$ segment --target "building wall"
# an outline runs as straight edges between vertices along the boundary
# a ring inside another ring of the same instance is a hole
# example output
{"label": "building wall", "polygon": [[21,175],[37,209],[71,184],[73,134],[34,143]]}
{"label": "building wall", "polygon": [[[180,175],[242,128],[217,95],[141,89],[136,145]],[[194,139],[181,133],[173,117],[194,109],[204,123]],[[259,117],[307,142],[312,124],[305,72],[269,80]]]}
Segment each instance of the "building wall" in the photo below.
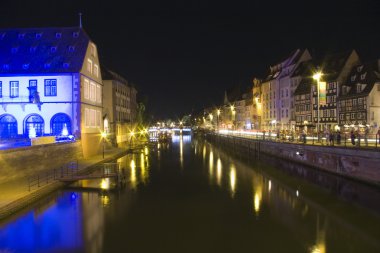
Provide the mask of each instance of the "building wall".
{"label": "building wall", "polygon": [[[73,103],[73,76],[70,74],[63,74],[59,75],[21,76],[6,76],[0,77],[0,81],[2,82],[2,96],[0,99],[0,115],[9,114],[16,118],[17,124],[18,135],[25,135],[25,129],[24,122],[26,118],[32,114],[36,114],[42,117],[44,121],[44,134],[51,134],[51,119],[58,113],[64,113],[70,118],[72,127],[72,133],[75,132],[74,124]],[[39,110],[37,104],[29,103],[29,80],[37,80],[37,90],[39,94],[41,105]],[[45,87],[44,80],[51,79],[56,80],[57,96],[45,96],[44,87]],[[14,98],[10,98],[10,81],[19,81],[19,96]]]}
{"label": "building wall", "polygon": [[[100,153],[101,147],[101,133],[103,130],[103,106],[102,102],[103,92],[103,86],[97,50],[95,44],[91,42],[89,42],[81,71],[80,80],[80,85],[81,89],[80,94],[80,101],[81,109],[80,107],[81,119],[81,136],[84,156],[87,157]],[[86,89],[87,81],[89,85],[89,89]],[[96,90],[91,91],[91,87]]]}

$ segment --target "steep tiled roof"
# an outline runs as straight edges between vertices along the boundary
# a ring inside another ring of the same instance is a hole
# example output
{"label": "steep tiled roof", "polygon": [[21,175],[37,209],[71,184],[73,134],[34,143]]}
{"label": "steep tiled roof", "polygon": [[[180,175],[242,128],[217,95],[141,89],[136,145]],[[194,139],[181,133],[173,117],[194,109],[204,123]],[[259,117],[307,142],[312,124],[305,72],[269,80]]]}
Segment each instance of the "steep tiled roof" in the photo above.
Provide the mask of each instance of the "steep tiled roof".
{"label": "steep tiled roof", "polygon": [[88,45],[90,39],[83,29],[76,27],[67,27],[65,28],[31,28],[9,29],[0,29],[0,74],[45,73],[79,72],[82,67],[84,58]]}
{"label": "steep tiled roof", "polygon": [[346,63],[348,59],[353,51],[344,51],[346,52],[342,52],[333,54],[328,54],[326,55],[322,58],[317,61],[317,66],[321,66],[320,67],[324,74],[323,76],[323,80],[327,82],[335,81],[338,77]]}
{"label": "steep tiled roof", "polygon": [[[349,87],[350,89],[348,93],[339,97],[341,98],[354,97],[356,96],[367,95],[372,91],[373,87],[376,82],[380,82],[380,75],[378,67],[378,62],[370,62],[372,63],[361,64],[353,67],[347,80],[343,85],[343,87]],[[355,87],[360,84],[361,85],[365,85],[364,89],[359,92]]]}

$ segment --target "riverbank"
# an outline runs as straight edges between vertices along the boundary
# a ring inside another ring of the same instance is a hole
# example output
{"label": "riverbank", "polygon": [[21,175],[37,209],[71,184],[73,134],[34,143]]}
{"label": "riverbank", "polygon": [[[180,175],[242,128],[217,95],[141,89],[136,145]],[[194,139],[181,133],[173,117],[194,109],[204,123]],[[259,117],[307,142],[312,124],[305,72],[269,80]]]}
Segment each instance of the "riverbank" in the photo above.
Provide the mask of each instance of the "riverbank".
{"label": "riverbank", "polygon": [[[68,184],[55,180],[53,180],[38,187],[29,188],[27,177],[18,177],[10,179],[9,181],[0,184],[0,220],[4,219],[30,205],[45,196],[63,187]],[[126,154],[133,149],[140,148],[141,143],[136,145],[131,149],[108,147],[103,154],[96,155],[89,158],[81,158],[76,160],[78,168],[78,173],[87,173],[89,172],[100,164],[111,161]],[[55,165],[52,165],[51,168],[52,170]]]}
{"label": "riverbank", "polygon": [[270,141],[250,139],[242,137],[216,134],[207,134],[206,139],[218,145],[222,146],[235,152],[252,156],[259,155],[261,153],[299,163],[342,176],[378,186],[380,186],[380,152],[377,150],[348,148],[340,147],[302,145],[304,144],[275,142]]}

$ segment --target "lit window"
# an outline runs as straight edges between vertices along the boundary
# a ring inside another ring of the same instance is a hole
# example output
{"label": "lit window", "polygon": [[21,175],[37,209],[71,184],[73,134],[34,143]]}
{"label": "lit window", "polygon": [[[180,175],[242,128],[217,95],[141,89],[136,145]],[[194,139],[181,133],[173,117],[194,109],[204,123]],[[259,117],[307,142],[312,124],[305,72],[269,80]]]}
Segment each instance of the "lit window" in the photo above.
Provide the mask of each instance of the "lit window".
{"label": "lit window", "polygon": [[0,80],[0,97],[2,97],[2,82]]}
{"label": "lit window", "polygon": [[94,44],[91,44],[91,53],[95,58],[96,56],[96,48]]}
{"label": "lit window", "polygon": [[90,100],[92,101],[96,101],[96,86],[92,81],[90,84]]}
{"label": "lit window", "polygon": [[93,72],[96,77],[98,77],[99,73],[99,68],[97,64],[94,64],[94,67]]}
{"label": "lit window", "polygon": [[90,73],[92,73],[92,67],[93,63],[92,60],[88,59],[87,62],[87,71]]}
{"label": "lit window", "polygon": [[57,80],[55,79],[45,79],[44,82],[45,87],[44,92],[45,90],[45,96],[57,96]]}
{"label": "lit window", "polygon": [[61,38],[62,37],[62,33],[57,32],[55,35],[56,38]]}
{"label": "lit window", "polygon": [[96,89],[96,101],[99,103],[101,103],[101,87],[102,86],[98,85],[96,87],[97,91]]}
{"label": "lit window", "polygon": [[89,80],[85,78],[84,81],[84,97],[85,99],[89,99]]}
{"label": "lit window", "polygon": [[85,125],[86,127],[90,126],[90,118],[89,109],[85,108]]}
{"label": "lit window", "polygon": [[17,81],[10,81],[10,97],[13,98],[18,97],[19,95],[19,82]]}

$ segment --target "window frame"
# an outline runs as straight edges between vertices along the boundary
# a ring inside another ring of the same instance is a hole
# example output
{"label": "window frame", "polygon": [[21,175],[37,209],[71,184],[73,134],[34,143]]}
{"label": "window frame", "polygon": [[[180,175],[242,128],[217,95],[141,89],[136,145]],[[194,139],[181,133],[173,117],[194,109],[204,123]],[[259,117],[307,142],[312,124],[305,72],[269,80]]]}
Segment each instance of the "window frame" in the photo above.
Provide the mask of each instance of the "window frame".
{"label": "window frame", "polygon": [[[44,96],[47,97],[56,97],[57,95],[57,79],[44,79]],[[47,93],[47,90],[49,90],[49,93]],[[50,82],[50,84],[47,83]],[[47,89],[48,88],[50,89]]]}
{"label": "window frame", "polygon": [[[19,81],[10,81],[10,90],[9,97],[11,98],[15,98],[19,97]],[[12,87],[12,84],[17,84],[16,86]]]}

